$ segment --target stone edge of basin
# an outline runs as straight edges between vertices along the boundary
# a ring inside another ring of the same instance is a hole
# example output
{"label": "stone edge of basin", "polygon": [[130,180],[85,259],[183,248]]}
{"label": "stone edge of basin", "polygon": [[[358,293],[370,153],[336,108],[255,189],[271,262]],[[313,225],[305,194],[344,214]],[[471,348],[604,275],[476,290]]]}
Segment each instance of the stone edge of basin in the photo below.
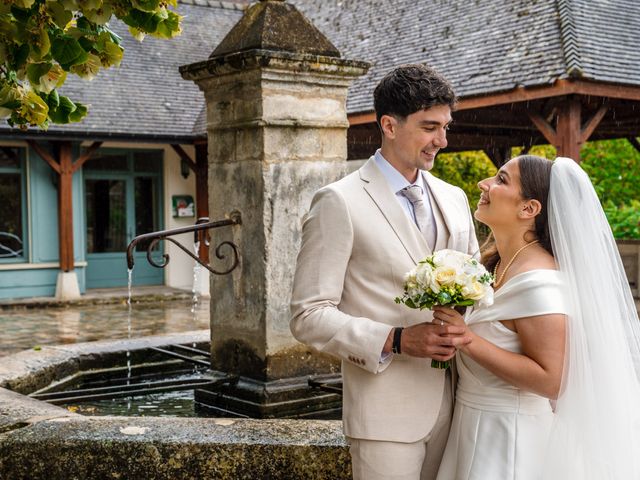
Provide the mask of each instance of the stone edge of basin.
{"label": "stone edge of basin", "polygon": [[152,417],[85,417],[23,395],[80,370],[102,356],[124,351],[180,343],[209,341],[209,331],[200,331],[123,340],[90,342],[79,344],[45,347],[38,351],[25,351],[4,358],[0,370],[0,391],[0,478],[29,479],[139,478],[148,480],[191,478],[259,478],[282,479],[295,478],[334,479],[351,478],[350,457],[340,421],[231,419]]}

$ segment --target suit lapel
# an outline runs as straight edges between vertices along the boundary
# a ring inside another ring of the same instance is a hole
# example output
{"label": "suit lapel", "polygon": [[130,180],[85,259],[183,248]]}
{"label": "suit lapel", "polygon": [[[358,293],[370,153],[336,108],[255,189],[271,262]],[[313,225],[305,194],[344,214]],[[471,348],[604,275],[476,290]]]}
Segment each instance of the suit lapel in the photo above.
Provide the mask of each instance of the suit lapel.
{"label": "suit lapel", "polygon": [[436,250],[444,248],[454,248],[453,241],[454,241],[455,223],[456,202],[452,201],[449,192],[440,185],[433,175],[428,172],[423,171],[423,178],[428,185],[431,199],[435,201],[433,205],[433,210],[437,225],[437,231]]}
{"label": "suit lapel", "polygon": [[394,231],[409,255],[416,264],[430,253],[425,239],[422,234],[415,225],[408,218],[402,207],[395,197],[383,175],[375,164],[372,156],[359,170],[360,177],[363,182],[363,187],[381,212]]}

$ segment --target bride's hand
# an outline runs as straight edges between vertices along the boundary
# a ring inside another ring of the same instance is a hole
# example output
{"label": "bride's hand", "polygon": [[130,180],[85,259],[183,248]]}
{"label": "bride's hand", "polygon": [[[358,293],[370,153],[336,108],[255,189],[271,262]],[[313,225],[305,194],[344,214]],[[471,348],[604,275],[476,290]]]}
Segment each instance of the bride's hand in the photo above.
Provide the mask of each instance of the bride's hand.
{"label": "bride's hand", "polygon": [[466,327],[466,325],[463,316],[457,311],[453,308],[440,306],[434,306],[432,310],[434,319],[433,323],[440,324],[444,324],[460,326]]}

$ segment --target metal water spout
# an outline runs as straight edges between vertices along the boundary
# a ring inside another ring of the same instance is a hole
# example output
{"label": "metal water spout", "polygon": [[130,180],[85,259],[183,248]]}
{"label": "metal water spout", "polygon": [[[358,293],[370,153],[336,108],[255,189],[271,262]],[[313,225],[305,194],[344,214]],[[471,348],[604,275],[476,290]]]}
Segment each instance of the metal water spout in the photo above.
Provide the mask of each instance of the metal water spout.
{"label": "metal water spout", "polygon": [[194,236],[197,240],[200,234],[211,229],[241,224],[241,214],[237,211],[232,211],[227,219],[212,222],[206,217],[200,217],[194,226],[184,227],[159,231],[138,235],[129,244],[126,252],[128,269],[132,270],[134,266],[134,252],[137,244],[144,241],[148,241],[147,249],[147,259],[150,264],[157,268],[163,268],[167,266],[170,260],[169,254],[163,253],[163,260],[159,263],[152,258],[152,251],[159,241],[165,240],[169,241],[176,245],[189,256],[212,273],[216,275],[224,275],[229,273],[235,269],[239,262],[238,246],[233,242],[229,241],[224,241],[217,245],[215,251],[217,259],[224,260],[227,256],[224,250],[229,249],[232,256],[231,264],[226,270],[216,270],[204,262],[187,248],[172,237],[184,233],[194,232]]}

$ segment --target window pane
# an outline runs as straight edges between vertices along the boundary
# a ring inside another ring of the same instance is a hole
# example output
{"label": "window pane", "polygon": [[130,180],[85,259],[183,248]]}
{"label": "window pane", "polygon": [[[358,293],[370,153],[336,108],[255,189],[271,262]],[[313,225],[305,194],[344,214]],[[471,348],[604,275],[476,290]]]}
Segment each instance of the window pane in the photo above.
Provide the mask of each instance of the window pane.
{"label": "window pane", "polygon": [[18,148],[8,147],[0,147],[0,168],[19,168],[20,166],[19,158],[18,153]]}
{"label": "window pane", "polygon": [[14,174],[0,174],[0,259],[5,258],[18,258],[23,256],[22,203],[21,180],[21,175],[18,173]]}
{"label": "window pane", "polygon": [[84,169],[91,171],[128,171],[127,155],[112,155],[100,154],[98,151],[94,156],[90,157],[84,165]]}
{"label": "window pane", "polygon": [[141,151],[137,152],[134,152],[134,170],[137,172],[160,172],[162,164],[162,152],[158,151]]}
{"label": "window pane", "polygon": [[120,252],[125,251],[127,246],[126,223],[126,193],[125,182],[121,180],[93,180],[87,179],[86,184],[87,228],[87,253]]}
{"label": "window pane", "polygon": [[[137,177],[135,180],[135,205],[136,227],[136,235],[139,235],[156,231],[159,229],[158,219],[159,217],[157,210],[157,179],[153,177]],[[146,251],[149,242],[141,242],[135,246],[137,251]],[[157,243],[154,249],[158,248]]]}

